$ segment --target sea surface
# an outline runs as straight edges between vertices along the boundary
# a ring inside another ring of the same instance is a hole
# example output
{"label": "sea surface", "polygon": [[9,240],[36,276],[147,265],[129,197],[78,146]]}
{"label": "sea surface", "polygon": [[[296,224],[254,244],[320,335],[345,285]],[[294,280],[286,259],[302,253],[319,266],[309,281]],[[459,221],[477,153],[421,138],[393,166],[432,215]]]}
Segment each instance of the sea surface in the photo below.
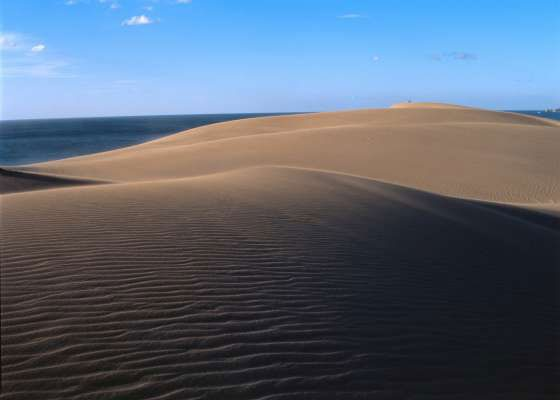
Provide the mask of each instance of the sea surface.
{"label": "sea surface", "polygon": [[[209,124],[239,119],[280,114],[209,114],[202,115],[146,116],[81,118],[55,119],[16,120],[0,121],[0,165],[8,166],[22,165],[100,152],[137,144],[189,129]],[[560,112],[528,111],[515,111],[526,114],[560,120]]]}
{"label": "sea surface", "polygon": [[0,121],[0,165],[22,165],[100,152],[133,145],[152,140],[188,129],[214,123],[246,118],[276,115],[281,114],[202,114],[198,115],[148,116],[76,118],[20,120],[12,120]]}
{"label": "sea surface", "polygon": [[560,120],[560,112],[556,111],[557,112],[545,111],[521,110],[522,111],[518,110],[514,111],[510,111],[513,112],[520,113],[539,117],[544,118],[552,119],[556,120]]}

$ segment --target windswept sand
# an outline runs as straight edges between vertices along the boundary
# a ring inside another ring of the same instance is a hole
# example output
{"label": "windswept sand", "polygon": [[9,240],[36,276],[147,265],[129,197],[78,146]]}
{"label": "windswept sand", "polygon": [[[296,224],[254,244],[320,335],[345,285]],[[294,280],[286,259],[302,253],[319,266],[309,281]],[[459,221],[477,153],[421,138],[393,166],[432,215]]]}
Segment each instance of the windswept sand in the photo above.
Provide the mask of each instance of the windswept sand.
{"label": "windswept sand", "polygon": [[[557,399],[560,238],[560,125],[551,121],[519,115],[428,103],[399,105],[395,108],[248,119],[206,126],[136,146],[94,155],[26,166],[24,175],[1,176],[21,193],[2,194],[2,392],[0,399],[328,399]],[[61,188],[42,190],[31,182],[59,177]]]}

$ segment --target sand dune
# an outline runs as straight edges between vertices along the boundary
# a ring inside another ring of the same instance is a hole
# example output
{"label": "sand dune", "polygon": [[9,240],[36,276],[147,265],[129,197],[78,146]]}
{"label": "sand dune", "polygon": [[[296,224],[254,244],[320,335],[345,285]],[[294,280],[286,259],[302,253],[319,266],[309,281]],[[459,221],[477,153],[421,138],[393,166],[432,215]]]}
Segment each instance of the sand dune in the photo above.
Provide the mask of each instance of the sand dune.
{"label": "sand dune", "polygon": [[446,110],[455,109],[462,109],[466,110],[470,109],[472,110],[477,108],[463,106],[459,105],[442,103],[422,102],[405,102],[401,103],[398,103],[391,106],[390,108],[396,108],[403,109],[401,108],[414,109],[448,109]]}
{"label": "sand dune", "polygon": [[182,178],[266,165],[271,165],[318,169],[348,173],[449,195],[487,200],[529,203],[555,203],[560,201],[560,187],[558,177],[560,169],[559,125],[552,121],[516,114],[470,109],[405,108],[401,109],[368,110],[249,119],[201,127],[141,145],[110,152],[34,165],[27,170],[82,178],[124,182]]}
{"label": "sand dune", "polygon": [[262,118],[231,122],[200,128],[127,149],[30,166],[25,170],[115,182],[2,195],[2,399],[188,399],[363,399],[454,398],[552,399],[557,396],[558,284],[560,229],[558,211],[558,126],[544,120],[472,109],[422,107]]}

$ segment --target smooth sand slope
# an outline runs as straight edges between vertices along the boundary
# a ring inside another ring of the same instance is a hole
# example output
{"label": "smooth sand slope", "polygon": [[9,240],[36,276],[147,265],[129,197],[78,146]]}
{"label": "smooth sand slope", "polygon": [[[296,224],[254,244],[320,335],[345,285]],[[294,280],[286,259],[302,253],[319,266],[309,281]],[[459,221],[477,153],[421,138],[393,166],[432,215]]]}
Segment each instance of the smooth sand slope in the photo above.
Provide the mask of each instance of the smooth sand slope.
{"label": "smooth sand slope", "polygon": [[525,202],[560,202],[560,196],[560,156],[559,125],[553,121],[515,114],[460,108],[434,108],[433,104],[416,106],[405,104],[404,108],[339,112],[249,119],[206,126],[141,145],[95,155],[33,165],[28,170],[75,177],[123,182],[181,178],[265,165],[277,165],[334,171],[357,175],[450,195],[498,201]]}
{"label": "smooth sand slope", "polygon": [[559,187],[560,126],[550,121],[518,115],[430,104],[412,104],[393,109],[260,118],[207,126],[118,151],[28,166],[27,172],[56,174],[73,179],[115,182],[2,195],[2,399],[330,399],[554,399],[558,393],[558,269],[560,260]]}

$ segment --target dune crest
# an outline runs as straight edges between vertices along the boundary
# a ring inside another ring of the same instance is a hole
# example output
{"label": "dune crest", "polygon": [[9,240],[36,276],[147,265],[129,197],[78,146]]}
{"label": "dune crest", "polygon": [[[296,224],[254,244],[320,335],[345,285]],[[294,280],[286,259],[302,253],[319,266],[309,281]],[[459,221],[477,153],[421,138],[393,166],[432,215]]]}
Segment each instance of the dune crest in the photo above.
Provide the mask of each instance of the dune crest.
{"label": "dune crest", "polygon": [[403,102],[394,104],[389,108],[401,109],[405,108],[410,109],[459,109],[472,110],[476,110],[477,108],[470,107],[451,104],[443,103],[419,102]]}
{"label": "dune crest", "polygon": [[272,165],[316,169],[346,173],[448,195],[491,201],[526,203],[560,203],[560,186],[558,180],[560,145],[559,136],[560,126],[551,121],[518,114],[487,111],[453,106],[449,108],[401,108],[336,112],[259,118],[234,121],[201,127],[135,146],[108,152],[27,166],[25,170],[30,172],[56,174],[82,179],[122,182],[132,182],[200,176],[244,168]]}

